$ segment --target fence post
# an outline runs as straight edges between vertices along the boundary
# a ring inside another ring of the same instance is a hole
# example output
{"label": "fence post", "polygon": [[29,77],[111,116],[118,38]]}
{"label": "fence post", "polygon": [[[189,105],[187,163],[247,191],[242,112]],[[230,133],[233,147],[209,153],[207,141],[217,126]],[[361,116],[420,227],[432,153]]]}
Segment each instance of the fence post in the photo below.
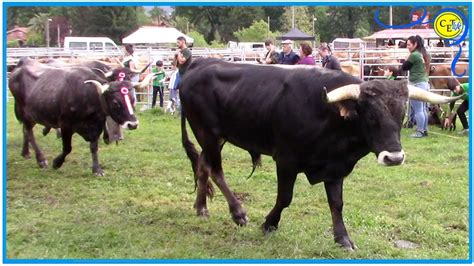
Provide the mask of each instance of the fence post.
{"label": "fence post", "polygon": [[[152,103],[152,85],[148,84],[147,87],[147,105],[148,109],[151,109]],[[151,54],[151,47],[148,47],[147,51],[148,59],[148,63],[152,62],[153,60]],[[148,74],[150,73],[150,69],[149,67],[146,71],[147,75]],[[152,67],[151,65],[150,67]]]}

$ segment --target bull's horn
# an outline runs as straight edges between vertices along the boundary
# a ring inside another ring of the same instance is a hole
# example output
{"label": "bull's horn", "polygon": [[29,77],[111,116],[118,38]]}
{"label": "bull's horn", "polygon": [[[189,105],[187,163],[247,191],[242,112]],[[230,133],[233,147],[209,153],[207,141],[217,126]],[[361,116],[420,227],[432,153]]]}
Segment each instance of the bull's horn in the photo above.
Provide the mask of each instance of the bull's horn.
{"label": "bull's horn", "polygon": [[360,85],[358,84],[349,84],[351,85],[346,85],[335,89],[330,92],[326,95],[327,102],[330,103],[338,102],[343,100],[354,99],[354,100],[359,98],[360,92]]}
{"label": "bull's horn", "polygon": [[100,72],[105,75],[105,73],[102,69],[98,68],[92,68],[90,69],[95,70]]}
{"label": "bull's horn", "polygon": [[99,82],[96,80],[88,80],[84,81],[84,84],[89,83],[93,83],[96,87],[99,93],[99,94],[103,94],[109,87],[109,84],[103,85]]}
{"label": "bull's horn", "polygon": [[109,71],[105,73],[104,72],[104,76],[107,78],[108,78],[112,77],[113,73],[113,71]]}
{"label": "bull's horn", "polygon": [[154,76],[158,74],[159,73],[151,73],[147,75],[141,82],[137,83],[133,83],[133,86],[136,88],[145,88],[152,80]]}
{"label": "bull's horn", "polygon": [[433,104],[440,104],[449,103],[457,100],[464,97],[464,95],[465,94],[454,97],[450,97],[444,96],[424,90],[419,88],[412,85],[408,85],[409,98],[414,100],[418,100],[432,103]]}

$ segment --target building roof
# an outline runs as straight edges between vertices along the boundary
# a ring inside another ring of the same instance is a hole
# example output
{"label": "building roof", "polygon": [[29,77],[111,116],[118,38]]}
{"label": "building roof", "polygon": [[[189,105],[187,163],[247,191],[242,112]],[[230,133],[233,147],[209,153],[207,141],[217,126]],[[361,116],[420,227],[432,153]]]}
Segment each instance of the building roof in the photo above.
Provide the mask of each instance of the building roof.
{"label": "building roof", "polygon": [[29,29],[26,27],[21,27],[15,26],[14,28],[8,31],[7,30],[7,34],[8,34],[18,31],[26,33],[28,33]]}
{"label": "building roof", "polygon": [[406,39],[411,36],[414,35],[418,35],[425,39],[438,39],[440,38],[435,32],[433,29],[384,29],[386,30],[379,31],[367,37],[362,38],[365,39]]}
{"label": "building roof", "polygon": [[276,39],[281,40],[315,40],[315,36],[311,36],[303,32],[296,28],[294,28],[290,30],[290,31],[283,35],[282,36],[276,37]]}
{"label": "building roof", "polygon": [[177,30],[176,28],[167,27],[147,26],[143,26],[131,34],[126,37],[122,39],[122,43],[139,44],[161,44],[176,43],[177,38],[183,35],[188,43],[193,43],[194,39]]}

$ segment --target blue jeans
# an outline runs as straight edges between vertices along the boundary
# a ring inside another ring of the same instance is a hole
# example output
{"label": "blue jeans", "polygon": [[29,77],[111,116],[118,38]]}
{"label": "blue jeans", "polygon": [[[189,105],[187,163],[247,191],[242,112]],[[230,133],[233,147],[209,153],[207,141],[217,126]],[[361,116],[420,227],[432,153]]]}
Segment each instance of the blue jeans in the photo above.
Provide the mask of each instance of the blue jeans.
{"label": "blue jeans", "polygon": [[[422,101],[414,100],[410,100],[410,106],[414,113],[414,119],[415,117],[417,131],[424,132],[428,130],[428,120],[427,103]],[[421,82],[419,83],[411,83],[409,84],[419,88],[420,88],[424,90],[429,91],[430,86],[428,82]]]}

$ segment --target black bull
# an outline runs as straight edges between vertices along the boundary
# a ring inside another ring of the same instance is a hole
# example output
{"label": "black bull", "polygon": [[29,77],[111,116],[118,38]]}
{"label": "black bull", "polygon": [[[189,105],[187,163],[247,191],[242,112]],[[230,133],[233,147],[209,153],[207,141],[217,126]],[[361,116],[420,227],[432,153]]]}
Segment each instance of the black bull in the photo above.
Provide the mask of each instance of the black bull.
{"label": "black bull", "polygon": [[[381,165],[399,165],[406,159],[400,143],[400,132],[406,103],[409,98],[441,103],[456,99],[429,93],[408,85],[403,81],[378,80],[365,82],[342,72],[306,67],[295,68],[228,63],[212,59],[197,59],[189,67],[179,86],[182,108],[182,139],[185,150],[191,161],[197,185],[197,195],[195,205],[199,216],[208,216],[206,194],[213,190],[208,180],[209,175],[225,196],[234,221],[239,225],[245,225],[248,221],[245,210],[226,184],[221,163],[221,147],[227,141],[252,153],[270,155],[276,163],[278,189],[276,202],[262,226],[265,233],[277,229],[282,210],[291,204],[295,180],[298,173],[304,173],[311,184],[324,183],[332,216],[335,241],[345,248],[350,249],[356,248],[348,235],[342,217],[343,201],[342,197],[344,177],[350,174],[356,163],[370,152],[375,153]],[[186,128],[186,119],[202,149],[200,155],[188,138]]]}
{"label": "black bull", "polygon": [[24,142],[22,152],[23,157],[30,158],[29,144],[34,148],[36,159],[40,167],[47,167],[47,161],[44,155],[36,143],[33,132],[33,127],[38,123],[50,128],[60,128],[62,133],[63,151],[53,160],[53,168],[61,168],[66,156],[72,151],[71,138],[73,134],[77,133],[90,143],[90,148],[93,163],[92,170],[96,175],[104,175],[98,161],[98,139],[104,127],[106,116],[110,116],[115,122],[125,128],[134,129],[138,126],[138,122],[133,113],[132,106],[133,102],[131,91],[135,86],[143,86],[151,80],[152,76],[148,76],[142,83],[133,84],[129,81],[115,81],[109,83],[91,69],[84,67],[72,67],[60,69],[37,63],[31,60],[25,59],[20,62],[9,79],[9,88],[15,99],[15,114],[18,120],[23,123]]}

